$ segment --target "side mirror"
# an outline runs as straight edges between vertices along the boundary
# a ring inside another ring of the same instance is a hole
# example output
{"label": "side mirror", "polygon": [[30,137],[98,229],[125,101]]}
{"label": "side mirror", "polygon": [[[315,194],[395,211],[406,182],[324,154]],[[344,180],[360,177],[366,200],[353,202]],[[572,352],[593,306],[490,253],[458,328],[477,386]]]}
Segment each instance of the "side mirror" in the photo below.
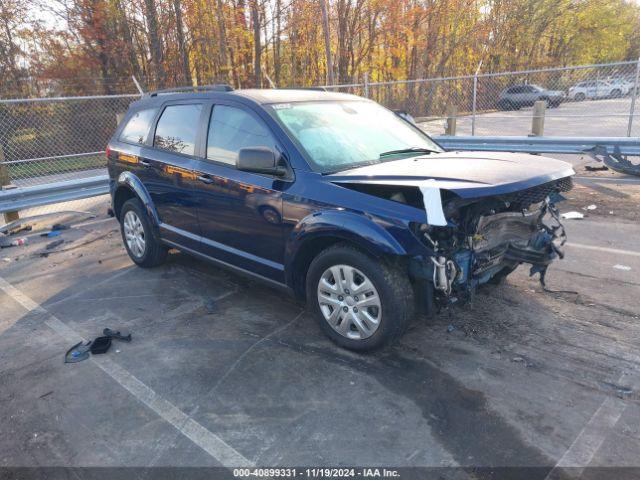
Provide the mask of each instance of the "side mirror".
{"label": "side mirror", "polygon": [[279,164],[280,156],[271,149],[267,147],[250,147],[240,149],[236,164],[237,169],[243,171],[272,175],[280,177],[286,175],[287,169]]}

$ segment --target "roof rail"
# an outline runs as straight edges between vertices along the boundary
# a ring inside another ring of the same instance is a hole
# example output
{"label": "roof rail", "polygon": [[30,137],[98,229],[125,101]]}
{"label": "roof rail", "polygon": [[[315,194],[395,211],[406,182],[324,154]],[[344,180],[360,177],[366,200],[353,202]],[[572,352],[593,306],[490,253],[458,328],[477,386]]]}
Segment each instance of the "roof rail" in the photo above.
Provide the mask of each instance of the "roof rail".
{"label": "roof rail", "polygon": [[203,92],[210,91],[229,92],[235,90],[230,85],[226,84],[214,84],[210,85],[206,85],[190,86],[171,88],[153,91],[148,93],[147,95],[153,97],[159,95],[187,92]]}
{"label": "roof rail", "polygon": [[279,89],[284,90],[304,90],[319,91],[328,92],[327,88],[323,86],[313,86],[311,87],[279,87]]}

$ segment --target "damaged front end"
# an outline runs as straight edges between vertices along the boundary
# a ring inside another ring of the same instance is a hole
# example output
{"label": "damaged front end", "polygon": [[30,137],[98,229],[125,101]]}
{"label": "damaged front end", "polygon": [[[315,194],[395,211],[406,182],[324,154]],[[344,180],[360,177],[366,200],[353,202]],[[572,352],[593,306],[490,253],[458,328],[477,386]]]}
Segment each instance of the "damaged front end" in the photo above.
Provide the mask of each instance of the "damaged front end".
{"label": "damaged front end", "polygon": [[525,263],[531,265],[530,275],[538,273],[543,284],[548,266],[557,258],[564,257],[560,248],[567,238],[554,202],[560,193],[572,189],[571,179],[568,177],[511,194],[472,199],[464,199],[454,195],[443,195],[443,210],[447,225],[438,226],[423,224],[413,224],[414,233],[424,243],[431,255],[414,257],[410,265],[410,272],[414,278],[432,282],[436,303],[445,304],[471,299],[477,287],[485,283],[498,283],[519,265]]}

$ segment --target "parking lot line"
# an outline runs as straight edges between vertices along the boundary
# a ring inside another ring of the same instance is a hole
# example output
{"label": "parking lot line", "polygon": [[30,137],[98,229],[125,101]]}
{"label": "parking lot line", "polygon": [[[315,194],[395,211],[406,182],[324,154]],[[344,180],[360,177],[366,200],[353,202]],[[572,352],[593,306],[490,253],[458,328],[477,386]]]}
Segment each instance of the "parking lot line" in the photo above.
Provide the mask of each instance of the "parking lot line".
{"label": "parking lot line", "polygon": [[596,246],[592,245],[588,245],[577,243],[572,242],[568,242],[565,246],[582,249],[589,250],[605,252],[615,254],[634,256],[640,257],[640,252],[636,251],[627,250]]}
{"label": "parking lot line", "polygon": [[[253,463],[217,436],[174,405],[162,397],[128,371],[107,357],[99,359],[92,356],[91,361],[137,399],[148,407],[192,442],[199,447],[224,466],[251,467]],[[29,311],[48,315],[45,324],[57,334],[71,342],[78,342],[84,340],[81,336],[36,302],[0,276],[0,289]]]}
{"label": "parking lot line", "polygon": [[[617,423],[626,407],[624,402],[614,397],[609,396],[603,402],[583,428],[570,446],[544,480],[552,480],[568,478],[579,478],[582,474],[583,469],[589,465],[604,441],[606,436]],[[561,470],[571,468],[569,472]],[[618,383],[622,381],[622,376]]]}

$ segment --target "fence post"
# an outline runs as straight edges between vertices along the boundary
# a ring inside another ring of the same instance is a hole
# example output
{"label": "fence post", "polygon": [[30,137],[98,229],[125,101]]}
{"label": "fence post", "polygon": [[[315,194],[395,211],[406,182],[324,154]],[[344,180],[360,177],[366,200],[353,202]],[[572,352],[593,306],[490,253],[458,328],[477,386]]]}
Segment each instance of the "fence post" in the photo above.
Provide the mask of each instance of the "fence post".
{"label": "fence post", "polygon": [[477,102],[477,84],[478,76],[477,71],[473,78],[473,89],[472,110],[472,114],[471,135],[475,137],[476,110]]}
{"label": "fence post", "polygon": [[632,92],[632,96],[630,110],[629,119],[628,124],[627,137],[631,137],[633,123],[633,119],[635,112],[635,107],[636,99],[638,95],[639,91],[640,63],[640,57],[636,64],[636,71],[634,85]]}
{"label": "fence post", "polygon": [[542,136],[544,132],[544,121],[546,106],[547,106],[546,101],[540,100],[535,102],[533,108],[532,127],[531,136]]}
{"label": "fence post", "polygon": [[[4,164],[5,160],[3,149],[0,143],[0,190],[6,185],[10,185],[10,177],[8,169],[6,165]],[[16,211],[4,212],[4,217],[5,223],[9,223],[19,219],[19,212]]]}
{"label": "fence post", "polygon": [[476,110],[477,106],[477,87],[478,75],[480,70],[482,66],[482,58],[479,62],[473,78],[473,89],[472,110],[472,114],[471,135],[475,137]]}
{"label": "fence post", "polygon": [[447,108],[446,116],[447,114],[445,134],[447,135],[454,136],[456,135],[457,111],[457,107],[450,104]]}
{"label": "fence post", "polygon": [[364,93],[366,98],[369,98],[369,76],[368,72],[365,72],[364,75]]}

